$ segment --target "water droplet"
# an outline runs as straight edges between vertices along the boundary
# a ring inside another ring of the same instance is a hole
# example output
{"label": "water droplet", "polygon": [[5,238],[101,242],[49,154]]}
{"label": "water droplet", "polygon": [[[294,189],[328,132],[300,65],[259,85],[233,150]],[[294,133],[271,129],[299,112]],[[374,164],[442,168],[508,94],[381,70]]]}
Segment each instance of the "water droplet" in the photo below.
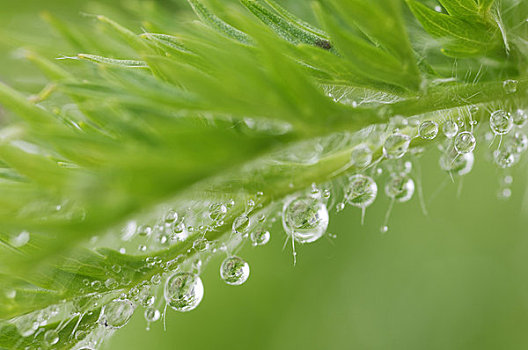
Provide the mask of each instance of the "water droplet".
{"label": "water droplet", "polygon": [[521,109],[517,109],[513,114],[513,122],[516,126],[521,127],[525,126],[528,120],[528,112],[525,110]]}
{"label": "water droplet", "polygon": [[117,299],[104,306],[101,312],[100,319],[100,323],[106,327],[113,329],[117,329],[121,328],[127,324],[131,318],[135,310],[134,304],[129,300],[121,300]]}
{"label": "water droplet", "polygon": [[397,176],[392,176],[389,180],[385,187],[385,191],[388,197],[392,198],[398,202],[405,202],[409,201],[412,197],[414,193],[415,189],[415,185],[413,180],[409,176],[405,175],[399,175]]}
{"label": "water droplet", "polygon": [[343,211],[345,207],[345,203],[343,202],[339,202],[341,203],[336,204],[336,211],[339,212]]}
{"label": "water droplet", "polygon": [[383,153],[386,158],[391,159],[398,159],[403,157],[407,151],[409,147],[410,143],[410,136],[398,133],[395,133],[386,138],[383,147]]}
{"label": "water droplet", "polygon": [[501,168],[509,168],[516,164],[519,159],[518,155],[510,149],[508,148],[503,148],[499,150],[496,150],[493,154],[495,163]]}
{"label": "water droplet", "polygon": [[152,234],[152,229],[150,226],[142,225],[137,228],[137,231],[136,231],[139,236],[150,236],[151,232]]}
{"label": "water droplet", "polygon": [[510,132],[513,127],[513,119],[510,113],[506,112],[502,110],[499,110],[492,113],[490,117],[490,127],[495,135],[504,135]]}
{"label": "water droplet", "polygon": [[58,332],[52,329],[49,329],[44,335],[44,341],[47,346],[49,346],[57,344],[59,340],[59,336]]}
{"label": "water droplet", "polygon": [[476,144],[476,140],[472,133],[470,132],[465,131],[460,133],[456,136],[454,146],[457,152],[461,154],[465,154],[473,152],[475,148]]}
{"label": "water droplet", "polygon": [[164,222],[169,224],[173,223],[177,221],[179,216],[177,212],[173,210],[169,210],[165,215],[164,218]]}
{"label": "water droplet", "polygon": [[10,242],[13,247],[18,248],[22,247],[28,243],[30,239],[30,235],[29,232],[25,231],[20,232],[17,236],[15,236],[10,239]]}
{"label": "water droplet", "polygon": [[107,278],[109,279],[105,280],[105,287],[110,290],[116,289],[118,286],[118,282],[113,278]]}
{"label": "water droplet", "polygon": [[512,94],[516,92],[517,92],[518,85],[518,81],[516,80],[505,80],[503,83],[503,87],[506,93],[508,94]]}
{"label": "water droplet", "polygon": [[360,169],[367,167],[372,161],[372,152],[370,148],[366,145],[365,144],[361,144],[353,149],[351,153],[351,165],[357,168]]}
{"label": "water droplet", "polygon": [[243,214],[235,219],[232,226],[233,233],[242,234],[246,234],[251,224],[250,219],[247,215]]}
{"label": "water droplet", "polygon": [[516,131],[512,137],[507,139],[505,143],[505,148],[509,149],[517,153],[521,153],[526,151],[528,148],[528,137],[523,132],[519,131]]}
{"label": "water droplet", "polygon": [[205,251],[209,249],[209,241],[205,238],[200,238],[193,242],[193,248],[197,251],[201,252]]}
{"label": "water droplet", "polygon": [[146,321],[151,322],[155,322],[159,320],[160,316],[160,311],[155,308],[151,307],[150,307],[145,310],[144,315]]}
{"label": "water droplet", "polygon": [[248,263],[239,257],[233,256],[225,259],[221,265],[220,269],[220,273],[221,277],[227,284],[234,285],[240,285],[247,281],[250,273],[250,269]]}
{"label": "water droplet", "polygon": [[282,219],[283,227],[286,233],[300,243],[310,243],[316,241],[325,233],[328,226],[329,218],[326,206],[321,200],[307,196],[300,196],[286,202],[283,208],[283,212]]}
{"label": "water droplet", "polygon": [[354,206],[361,208],[365,208],[371,205],[376,199],[378,190],[376,182],[370,177],[358,174],[351,177],[348,185],[345,190],[345,197],[348,203]]}
{"label": "water droplet", "polygon": [[15,325],[19,334],[23,337],[27,337],[33,335],[35,332],[39,327],[39,322],[37,322],[31,314],[29,314],[18,317],[15,322]]}
{"label": "water droplet", "polygon": [[387,233],[388,231],[388,226],[386,225],[384,225],[380,227],[380,232],[383,233]]}
{"label": "water droplet", "polygon": [[497,195],[499,199],[504,200],[509,200],[507,199],[511,198],[512,192],[510,188],[504,188],[500,190],[499,189],[498,195]]}
{"label": "water droplet", "polygon": [[419,136],[423,139],[431,140],[435,138],[437,136],[439,127],[437,123],[433,121],[425,121],[420,125],[419,130]]}
{"label": "water droplet", "polygon": [[440,157],[439,162],[440,167],[445,171],[461,176],[468,174],[472,170],[474,163],[474,157],[473,153],[458,154],[455,152],[449,152],[445,153]]}
{"label": "water droplet", "polygon": [[147,248],[147,246],[145,245],[139,245],[138,247],[138,251],[142,252],[146,252]]}
{"label": "water droplet", "polygon": [[187,312],[196,308],[200,303],[203,297],[204,290],[202,281],[198,275],[187,273],[175,273],[166,280],[164,291],[164,296],[169,306],[173,309],[180,312]]}
{"label": "water droplet", "polygon": [[391,129],[398,130],[402,129],[408,126],[408,122],[406,118],[402,116],[398,115],[391,117],[389,121],[389,125]]}
{"label": "water droplet", "polygon": [[213,222],[217,222],[222,221],[225,217],[227,213],[227,207],[223,204],[219,203],[215,203],[210,205],[209,210],[209,216]]}
{"label": "water droplet", "polygon": [[265,245],[269,242],[270,238],[270,233],[269,231],[257,230],[253,232],[252,232],[250,236],[252,242],[254,246],[261,246]]}

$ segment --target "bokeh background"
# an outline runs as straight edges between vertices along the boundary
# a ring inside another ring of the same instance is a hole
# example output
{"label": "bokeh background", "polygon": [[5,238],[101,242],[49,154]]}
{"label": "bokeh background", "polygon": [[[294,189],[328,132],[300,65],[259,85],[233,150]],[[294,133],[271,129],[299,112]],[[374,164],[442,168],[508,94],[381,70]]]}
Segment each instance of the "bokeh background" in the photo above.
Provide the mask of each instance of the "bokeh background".
{"label": "bokeh background", "polygon": [[[246,247],[240,253],[251,265],[251,277],[244,286],[234,287],[224,284],[219,276],[220,258],[210,262],[204,271],[205,299],[195,311],[185,314],[168,311],[165,332],[161,322],[152,325],[149,332],[139,311],[129,325],[115,335],[105,348],[114,350],[125,349],[375,349],[417,350],[430,349],[455,350],[490,349],[519,350],[528,348],[528,196],[526,190],[527,167],[522,165],[513,171],[513,195],[509,201],[497,199],[498,182],[504,174],[490,164],[485,155],[488,145],[482,142],[479,147],[473,172],[454,183],[438,167],[438,151],[431,147],[420,161],[424,194],[429,214],[424,216],[417,199],[394,208],[387,233],[382,235],[379,230],[389,202],[383,194],[368,211],[365,226],[360,226],[360,211],[349,208],[340,213],[332,213],[329,231],[337,237],[327,236],[314,244],[298,247],[298,263],[294,267],[290,246],[283,250],[285,236],[280,227],[274,227],[270,244],[263,247]],[[43,27],[38,15],[42,8],[64,16],[78,16],[86,1],[58,0],[13,2],[2,0],[0,7],[0,29],[25,33],[29,36]],[[1,43],[9,40],[0,40],[0,79],[30,89],[39,86],[39,79],[31,73],[12,50]]]}

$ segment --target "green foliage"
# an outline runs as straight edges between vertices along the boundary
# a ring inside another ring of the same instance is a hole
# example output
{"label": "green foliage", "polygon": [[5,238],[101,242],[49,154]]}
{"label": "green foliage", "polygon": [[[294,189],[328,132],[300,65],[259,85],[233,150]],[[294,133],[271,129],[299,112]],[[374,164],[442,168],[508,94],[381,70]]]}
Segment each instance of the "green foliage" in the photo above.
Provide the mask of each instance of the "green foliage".
{"label": "green foliage", "polygon": [[[314,3],[313,10],[319,24],[308,23],[273,1],[241,0],[242,5],[230,4],[220,8],[229,9],[231,20],[197,0],[188,0],[201,23],[167,24],[156,4],[142,16],[152,22],[147,33],[139,34],[105,15],[89,16],[90,23],[75,24],[45,13],[44,18],[61,37],[66,46],[37,48],[24,54],[49,79],[36,98],[0,82],[0,104],[10,111],[9,121],[0,132],[0,223],[0,282],[5,293],[0,294],[0,347],[10,349],[39,345],[43,334],[24,338],[16,331],[13,319],[60,303],[73,304],[89,300],[61,330],[57,348],[70,348],[75,341],[70,336],[77,321],[79,329],[94,331],[100,307],[120,294],[147,283],[151,278],[190,260],[194,255],[193,242],[204,235],[209,241],[228,238],[234,219],[246,211],[244,201],[259,190],[265,194],[255,203],[265,211],[293,193],[308,188],[312,183],[323,184],[357,168],[349,166],[351,150],[361,141],[356,139],[344,147],[329,146],[315,163],[273,161],[273,155],[297,151],[309,144],[336,134],[383,130],[392,115],[411,117],[428,113],[498,103],[518,104],[527,94],[526,70],[511,68],[526,65],[526,43],[514,20],[503,18],[506,27],[500,26],[493,1],[441,0],[447,14],[439,13],[417,0],[406,0],[413,17],[398,0],[330,0]],[[160,205],[180,204],[193,198],[210,203],[235,197],[236,203],[222,225],[190,235],[185,241],[141,254],[123,254],[118,251],[120,231],[129,220],[150,222],[161,215]],[[469,74],[449,75],[456,60],[477,60],[486,74],[480,81],[474,81]],[[412,25],[415,18],[431,36],[441,41],[444,58],[416,39],[418,29]],[[329,90],[346,88],[353,100],[375,96],[363,104],[337,103],[327,95]],[[31,243],[20,247],[12,241],[23,229],[31,233]],[[517,90],[511,94],[503,89],[504,78],[519,80]],[[52,329],[72,315],[60,314],[43,328]],[[110,278],[121,281],[91,290],[89,284]],[[380,143],[372,145],[375,159],[383,159]],[[90,237],[99,237],[103,244],[89,244]],[[521,2],[511,1],[510,5],[526,11]],[[412,147],[422,146],[422,141],[414,140]],[[149,264],[149,259],[159,259],[156,265]]]}

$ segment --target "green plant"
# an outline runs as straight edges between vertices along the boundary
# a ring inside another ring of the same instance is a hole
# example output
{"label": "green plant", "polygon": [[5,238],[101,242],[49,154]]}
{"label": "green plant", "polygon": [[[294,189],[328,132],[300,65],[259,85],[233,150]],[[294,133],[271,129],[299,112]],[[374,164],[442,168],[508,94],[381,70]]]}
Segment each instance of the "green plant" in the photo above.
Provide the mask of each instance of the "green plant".
{"label": "green plant", "polygon": [[[2,186],[0,217],[2,227],[0,319],[0,348],[99,346],[104,337],[124,325],[136,305],[144,304],[151,322],[160,317],[150,303],[160,308],[166,300],[176,310],[198,305],[199,298],[181,305],[159,286],[174,271],[198,273],[211,255],[228,250],[231,254],[245,241],[262,242],[273,220],[280,216],[293,243],[312,242],[325,233],[327,208],[341,208],[345,202],[365,209],[378,191],[369,180],[383,167],[389,175],[387,192],[395,202],[409,200],[415,189],[404,160],[414,161],[429,145],[440,144],[444,153],[440,165],[454,176],[466,174],[472,166],[473,135],[483,134],[491,113],[492,129],[501,142],[493,156],[502,169],[516,164],[527,143],[522,130],[526,120],[526,44],[528,4],[518,1],[440,0],[442,13],[431,9],[435,2],[401,1],[328,0],[312,4],[319,27],[302,21],[271,0],[211,5],[212,11],[198,0],[188,0],[201,21],[175,27],[153,6],[148,14],[147,33],[138,35],[105,16],[90,16],[100,31],[94,37],[89,26],[72,24],[46,14],[45,18],[69,43],[73,56],[57,62],[49,59],[59,55],[54,48],[26,52],[26,57],[41,69],[50,81],[37,96],[28,97],[1,83],[0,103],[13,112],[1,132]],[[235,260],[222,269],[229,283],[238,284],[247,273],[245,264]],[[192,281],[195,275],[176,275],[170,281]],[[447,137],[437,136],[439,125]],[[348,177],[360,172],[364,178]]]}

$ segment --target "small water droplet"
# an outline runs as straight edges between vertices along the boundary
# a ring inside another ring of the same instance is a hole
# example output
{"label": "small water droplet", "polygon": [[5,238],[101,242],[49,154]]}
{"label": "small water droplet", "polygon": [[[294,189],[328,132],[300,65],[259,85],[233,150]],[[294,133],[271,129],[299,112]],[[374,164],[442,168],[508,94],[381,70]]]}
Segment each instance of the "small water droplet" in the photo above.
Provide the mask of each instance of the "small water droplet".
{"label": "small water droplet", "polygon": [[517,92],[518,85],[518,81],[516,80],[505,80],[503,83],[503,87],[506,93],[508,94],[512,94],[516,92]]}
{"label": "small water droplet", "polygon": [[365,208],[371,205],[375,200],[377,196],[378,188],[376,182],[370,177],[364,175],[358,174],[351,177],[348,184],[345,189],[345,197],[348,203],[354,206],[361,208]]}
{"label": "small water droplet", "polygon": [[187,312],[196,308],[200,303],[203,297],[204,290],[202,281],[198,275],[187,273],[175,273],[167,279],[164,289],[164,296],[169,306],[173,309],[180,312]]}
{"label": "small water droplet", "polygon": [[251,223],[250,219],[247,215],[243,214],[235,219],[232,226],[233,233],[240,234],[244,234],[248,232]]}
{"label": "small water droplet", "polygon": [[121,328],[127,324],[131,318],[135,310],[134,304],[129,300],[121,300],[117,299],[112,301],[108,304],[104,306],[101,312],[100,319],[100,323],[106,327],[113,329],[117,329]]}
{"label": "small water droplet", "polygon": [[474,153],[467,153],[459,154],[455,152],[447,152],[442,155],[439,160],[439,164],[441,168],[445,171],[461,176],[468,174],[472,170],[474,163]]}
{"label": "small water droplet", "polygon": [[419,136],[423,139],[431,140],[435,138],[437,136],[439,127],[437,123],[433,121],[425,121],[420,125],[419,130]]}
{"label": "small water droplet", "polygon": [[528,112],[525,110],[521,109],[517,109],[513,114],[513,123],[518,127],[524,127],[526,124],[528,120]]}
{"label": "small water droplet", "polygon": [[508,133],[512,130],[513,126],[513,119],[510,113],[506,112],[502,110],[499,110],[492,113],[490,117],[490,127],[495,135],[504,135]]}
{"label": "small water droplet", "polygon": [[246,282],[249,277],[250,271],[249,264],[245,261],[239,257],[233,256],[225,259],[222,263],[220,269],[220,273],[221,277],[227,284],[232,285],[240,285]]}
{"label": "small water droplet", "polygon": [[252,232],[250,236],[252,242],[254,246],[261,246],[265,245],[269,242],[270,238],[270,233],[269,231],[257,230],[253,232]]}
{"label": "small water droplet", "polygon": [[409,147],[410,143],[410,137],[407,135],[398,133],[394,133],[389,136],[385,141],[383,147],[383,153],[386,158],[391,159],[398,159],[403,157],[407,151]]}
{"label": "small water droplet", "polygon": [[150,307],[145,310],[144,315],[146,321],[151,322],[155,322],[159,320],[160,318],[160,312],[158,309],[151,307]]}
{"label": "small water droplet", "polygon": [[510,149],[505,147],[499,150],[496,150],[493,154],[495,163],[501,168],[509,168],[516,164],[519,159],[519,158],[515,152],[514,152]]}
{"label": "small water droplet", "polygon": [[351,153],[351,162],[352,166],[357,167],[355,168],[361,169],[366,167],[369,166],[372,161],[372,157],[373,157],[371,149],[365,144],[361,144],[353,149]]}
{"label": "small water droplet", "polygon": [[17,235],[11,238],[10,241],[11,245],[16,248],[20,248],[27,244],[28,243],[30,239],[30,235],[29,232],[25,231],[22,231]]}
{"label": "small water droplet", "polygon": [[51,346],[57,344],[59,340],[59,336],[58,332],[52,329],[49,329],[44,335],[44,341],[47,346]]}
{"label": "small water droplet", "polygon": [[447,120],[442,127],[442,132],[446,138],[451,139],[457,135],[458,133],[458,124],[451,120]]}
{"label": "small water droplet", "polygon": [[454,146],[457,152],[461,154],[465,154],[473,152],[475,148],[476,144],[476,140],[472,133],[470,132],[465,131],[460,133],[456,136]]}
{"label": "small water droplet", "polygon": [[385,191],[388,197],[392,198],[398,202],[405,202],[409,201],[412,197],[414,193],[415,189],[415,185],[413,180],[409,176],[405,175],[398,175],[391,177],[385,187]]}

